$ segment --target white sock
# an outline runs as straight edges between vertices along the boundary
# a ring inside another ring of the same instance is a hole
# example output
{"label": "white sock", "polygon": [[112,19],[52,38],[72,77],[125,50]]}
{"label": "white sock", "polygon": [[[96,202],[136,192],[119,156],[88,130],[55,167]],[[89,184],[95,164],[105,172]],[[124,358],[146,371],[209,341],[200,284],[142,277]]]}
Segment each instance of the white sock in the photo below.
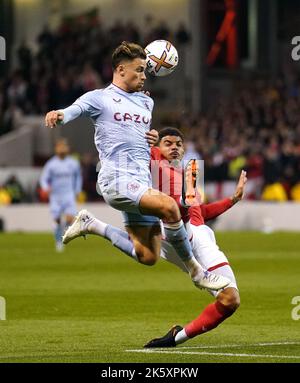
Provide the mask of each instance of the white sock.
{"label": "white sock", "polygon": [[204,271],[202,267],[196,259],[197,258],[193,257],[191,258],[183,261],[189,272],[192,278],[201,273]]}
{"label": "white sock", "polygon": [[189,338],[186,333],[185,330],[186,329],[183,329],[177,333],[175,337],[175,341],[176,345],[179,344],[183,343],[189,339]]}
{"label": "white sock", "polygon": [[96,218],[92,218],[86,222],[86,227],[90,234],[93,234],[98,235],[102,237],[105,237],[105,233],[107,225],[107,224],[101,221]]}

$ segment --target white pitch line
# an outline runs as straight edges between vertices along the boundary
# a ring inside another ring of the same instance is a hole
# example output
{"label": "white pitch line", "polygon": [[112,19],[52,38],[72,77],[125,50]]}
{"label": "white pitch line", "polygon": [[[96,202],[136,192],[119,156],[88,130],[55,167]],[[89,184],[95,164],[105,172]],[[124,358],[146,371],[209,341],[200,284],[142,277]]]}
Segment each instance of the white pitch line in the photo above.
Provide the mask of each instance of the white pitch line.
{"label": "white pitch line", "polygon": [[147,349],[145,350],[124,350],[127,352],[148,353],[170,354],[179,354],[198,355],[202,355],[219,356],[242,357],[265,358],[296,359],[300,359],[300,356],[282,355],[271,355],[265,354],[267,355],[259,354],[248,354],[226,353],[221,353],[207,352],[185,351],[173,351],[157,350],[153,350]]}
{"label": "white pitch line", "polygon": [[229,344],[217,345],[197,346],[180,346],[180,349],[214,349],[234,347],[236,348],[249,347],[263,347],[267,346],[286,345],[300,345],[300,342],[296,342],[286,341],[284,342],[268,342],[264,343],[244,344]]}
{"label": "white pitch line", "polygon": [[273,342],[267,343],[269,342],[263,343],[258,343],[257,345],[261,346],[276,345],[300,345],[300,342],[287,341],[285,342]]}

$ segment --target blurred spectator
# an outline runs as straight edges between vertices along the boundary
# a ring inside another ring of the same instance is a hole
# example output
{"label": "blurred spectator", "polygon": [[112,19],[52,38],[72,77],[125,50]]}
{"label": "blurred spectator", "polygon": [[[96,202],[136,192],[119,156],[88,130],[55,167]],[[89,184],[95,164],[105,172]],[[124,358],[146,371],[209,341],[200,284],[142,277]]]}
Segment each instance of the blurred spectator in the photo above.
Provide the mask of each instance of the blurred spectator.
{"label": "blurred spectator", "polygon": [[181,22],[178,27],[178,28],[175,33],[175,39],[178,45],[184,45],[190,42],[191,38],[190,34],[186,28],[183,22]]}
{"label": "blurred spectator", "polygon": [[291,190],[291,197],[292,201],[300,202],[300,182],[299,182],[293,186]]}
{"label": "blurred spectator", "polygon": [[95,71],[90,62],[88,62],[84,64],[84,66],[83,71],[80,77],[80,84],[83,92],[85,93],[89,91],[93,90],[97,88],[101,88],[103,85],[100,77],[98,73]]}
{"label": "blurred spectator", "polygon": [[154,31],[154,40],[159,39],[167,40],[171,40],[171,32],[167,24],[166,20],[161,20],[158,24]]}
{"label": "blurred spectator", "polygon": [[30,48],[26,45],[25,41],[22,41],[21,44],[18,49],[17,52],[19,67],[26,81],[30,81],[30,77],[32,62],[32,54]]}
{"label": "blurred spectator", "polygon": [[39,45],[40,54],[42,54],[51,51],[52,46],[55,42],[55,38],[54,36],[47,25],[45,25],[41,33],[38,35],[37,40],[37,41]]}
{"label": "blurred spectator", "polygon": [[13,74],[10,81],[9,82],[7,90],[7,96],[9,104],[11,105],[13,104],[18,106],[22,109],[24,108],[25,110],[27,92],[27,84],[20,70],[16,70]]}
{"label": "blurred spectator", "polygon": [[261,195],[262,200],[268,201],[281,202],[287,201],[287,195],[284,188],[282,184],[278,182],[274,182],[276,183],[269,184],[265,186],[262,192],[262,197]]}
{"label": "blurred spectator", "polygon": [[201,160],[201,158],[200,153],[196,150],[194,142],[190,141],[192,140],[187,140],[185,143],[185,152],[183,160],[186,161],[188,161],[192,159]]}
{"label": "blurred spectator", "polygon": [[12,205],[13,204],[21,203],[26,201],[26,196],[23,188],[21,184],[16,177],[17,176],[12,175],[5,183],[3,186],[4,186],[10,197]]}
{"label": "blurred spectator", "polygon": [[0,186],[0,206],[3,205],[9,205],[11,202],[11,198],[8,192],[5,188]]}
{"label": "blurred spectator", "polygon": [[263,169],[264,161],[263,156],[260,152],[259,146],[254,146],[248,150],[245,155],[247,159],[245,169],[247,172],[247,176],[248,180],[247,185],[247,199],[259,199],[261,192],[261,187],[263,183]]}
{"label": "blurred spectator", "polygon": [[264,179],[266,184],[272,184],[279,180],[281,172],[281,166],[280,159],[278,151],[278,148],[276,147],[269,146],[266,150],[264,160],[263,173],[264,171]]}

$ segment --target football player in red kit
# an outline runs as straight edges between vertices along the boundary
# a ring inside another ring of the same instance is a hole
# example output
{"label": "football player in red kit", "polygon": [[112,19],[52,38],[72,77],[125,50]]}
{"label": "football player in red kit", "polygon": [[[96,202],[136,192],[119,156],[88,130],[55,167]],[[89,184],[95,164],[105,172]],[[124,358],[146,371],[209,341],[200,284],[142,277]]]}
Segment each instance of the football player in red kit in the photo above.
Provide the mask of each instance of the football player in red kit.
{"label": "football player in red kit", "polygon": [[[161,347],[173,347],[189,339],[213,329],[236,311],[240,304],[240,298],[234,274],[225,255],[216,244],[214,233],[205,223],[208,219],[213,219],[227,210],[243,198],[244,187],[247,180],[246,172],[242,170],[235,192],[233,196],[213,203],[203,204],[195,191],[195,176],[194,161],[190,162],[187,170],[184,174],[181,160],[184,154],[184,138],[182,133],[174,128],[164,128],[159,133],[159,145],[152,148],[152,177],[156,188],[165,192],[169,188],[169,194],[177,201],[191,241],[193,252],[197,260],[205,269],[229,278],[232,282],[223,289],[216,291],[208,290],[215,298],[214,302],[205,307],[199,316],[183,327],[177,325],[172,327],[166,335],[160,338],[156,338],[147,343],[144,347],[148,348]],[[187,271],[169,242],[163,239],[161,257],[175,264],[183,270]],[[185,193],[181,192],[185,189]]]}

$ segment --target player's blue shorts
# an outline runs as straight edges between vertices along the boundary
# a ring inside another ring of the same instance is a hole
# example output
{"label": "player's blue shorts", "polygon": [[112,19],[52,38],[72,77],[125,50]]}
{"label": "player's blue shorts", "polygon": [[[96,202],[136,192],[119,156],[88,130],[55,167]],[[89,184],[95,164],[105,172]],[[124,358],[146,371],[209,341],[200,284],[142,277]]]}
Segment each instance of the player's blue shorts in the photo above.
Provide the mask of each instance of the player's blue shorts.
{"label": "player's blue shorts", "polygon": [[98,181],[99,187],[106,203],[112,207],[123,212],[124,222],[126,226],[135,225],[146,226],[159,224],[159,217],[142,215],[139,209],[140,200],[144,193],[148,191],[148,189],[152,187],[150,181],[144,180],[140,181],[135,177],[126,174],[125,176],[117,177],[104,177],[106,178]]}
{"label": "player's blue shorts", "polygon": [[155,216],[151,216],[143,215],[140,213],[132,213],[122,212],[123,216],[124,227],[125,226],[135,226],[133,225],[142,226],[147,226],[160,225],[160,223],[159,218]]}
{"label": "player's blue shorts", "polygon": [[65,198],[50,198],[50,211],[52,216],[54,220],[56,220],[61,217],[62,214],[74,216],[77,214],[77,210],[75,198],[72,196],[73,197]]}

